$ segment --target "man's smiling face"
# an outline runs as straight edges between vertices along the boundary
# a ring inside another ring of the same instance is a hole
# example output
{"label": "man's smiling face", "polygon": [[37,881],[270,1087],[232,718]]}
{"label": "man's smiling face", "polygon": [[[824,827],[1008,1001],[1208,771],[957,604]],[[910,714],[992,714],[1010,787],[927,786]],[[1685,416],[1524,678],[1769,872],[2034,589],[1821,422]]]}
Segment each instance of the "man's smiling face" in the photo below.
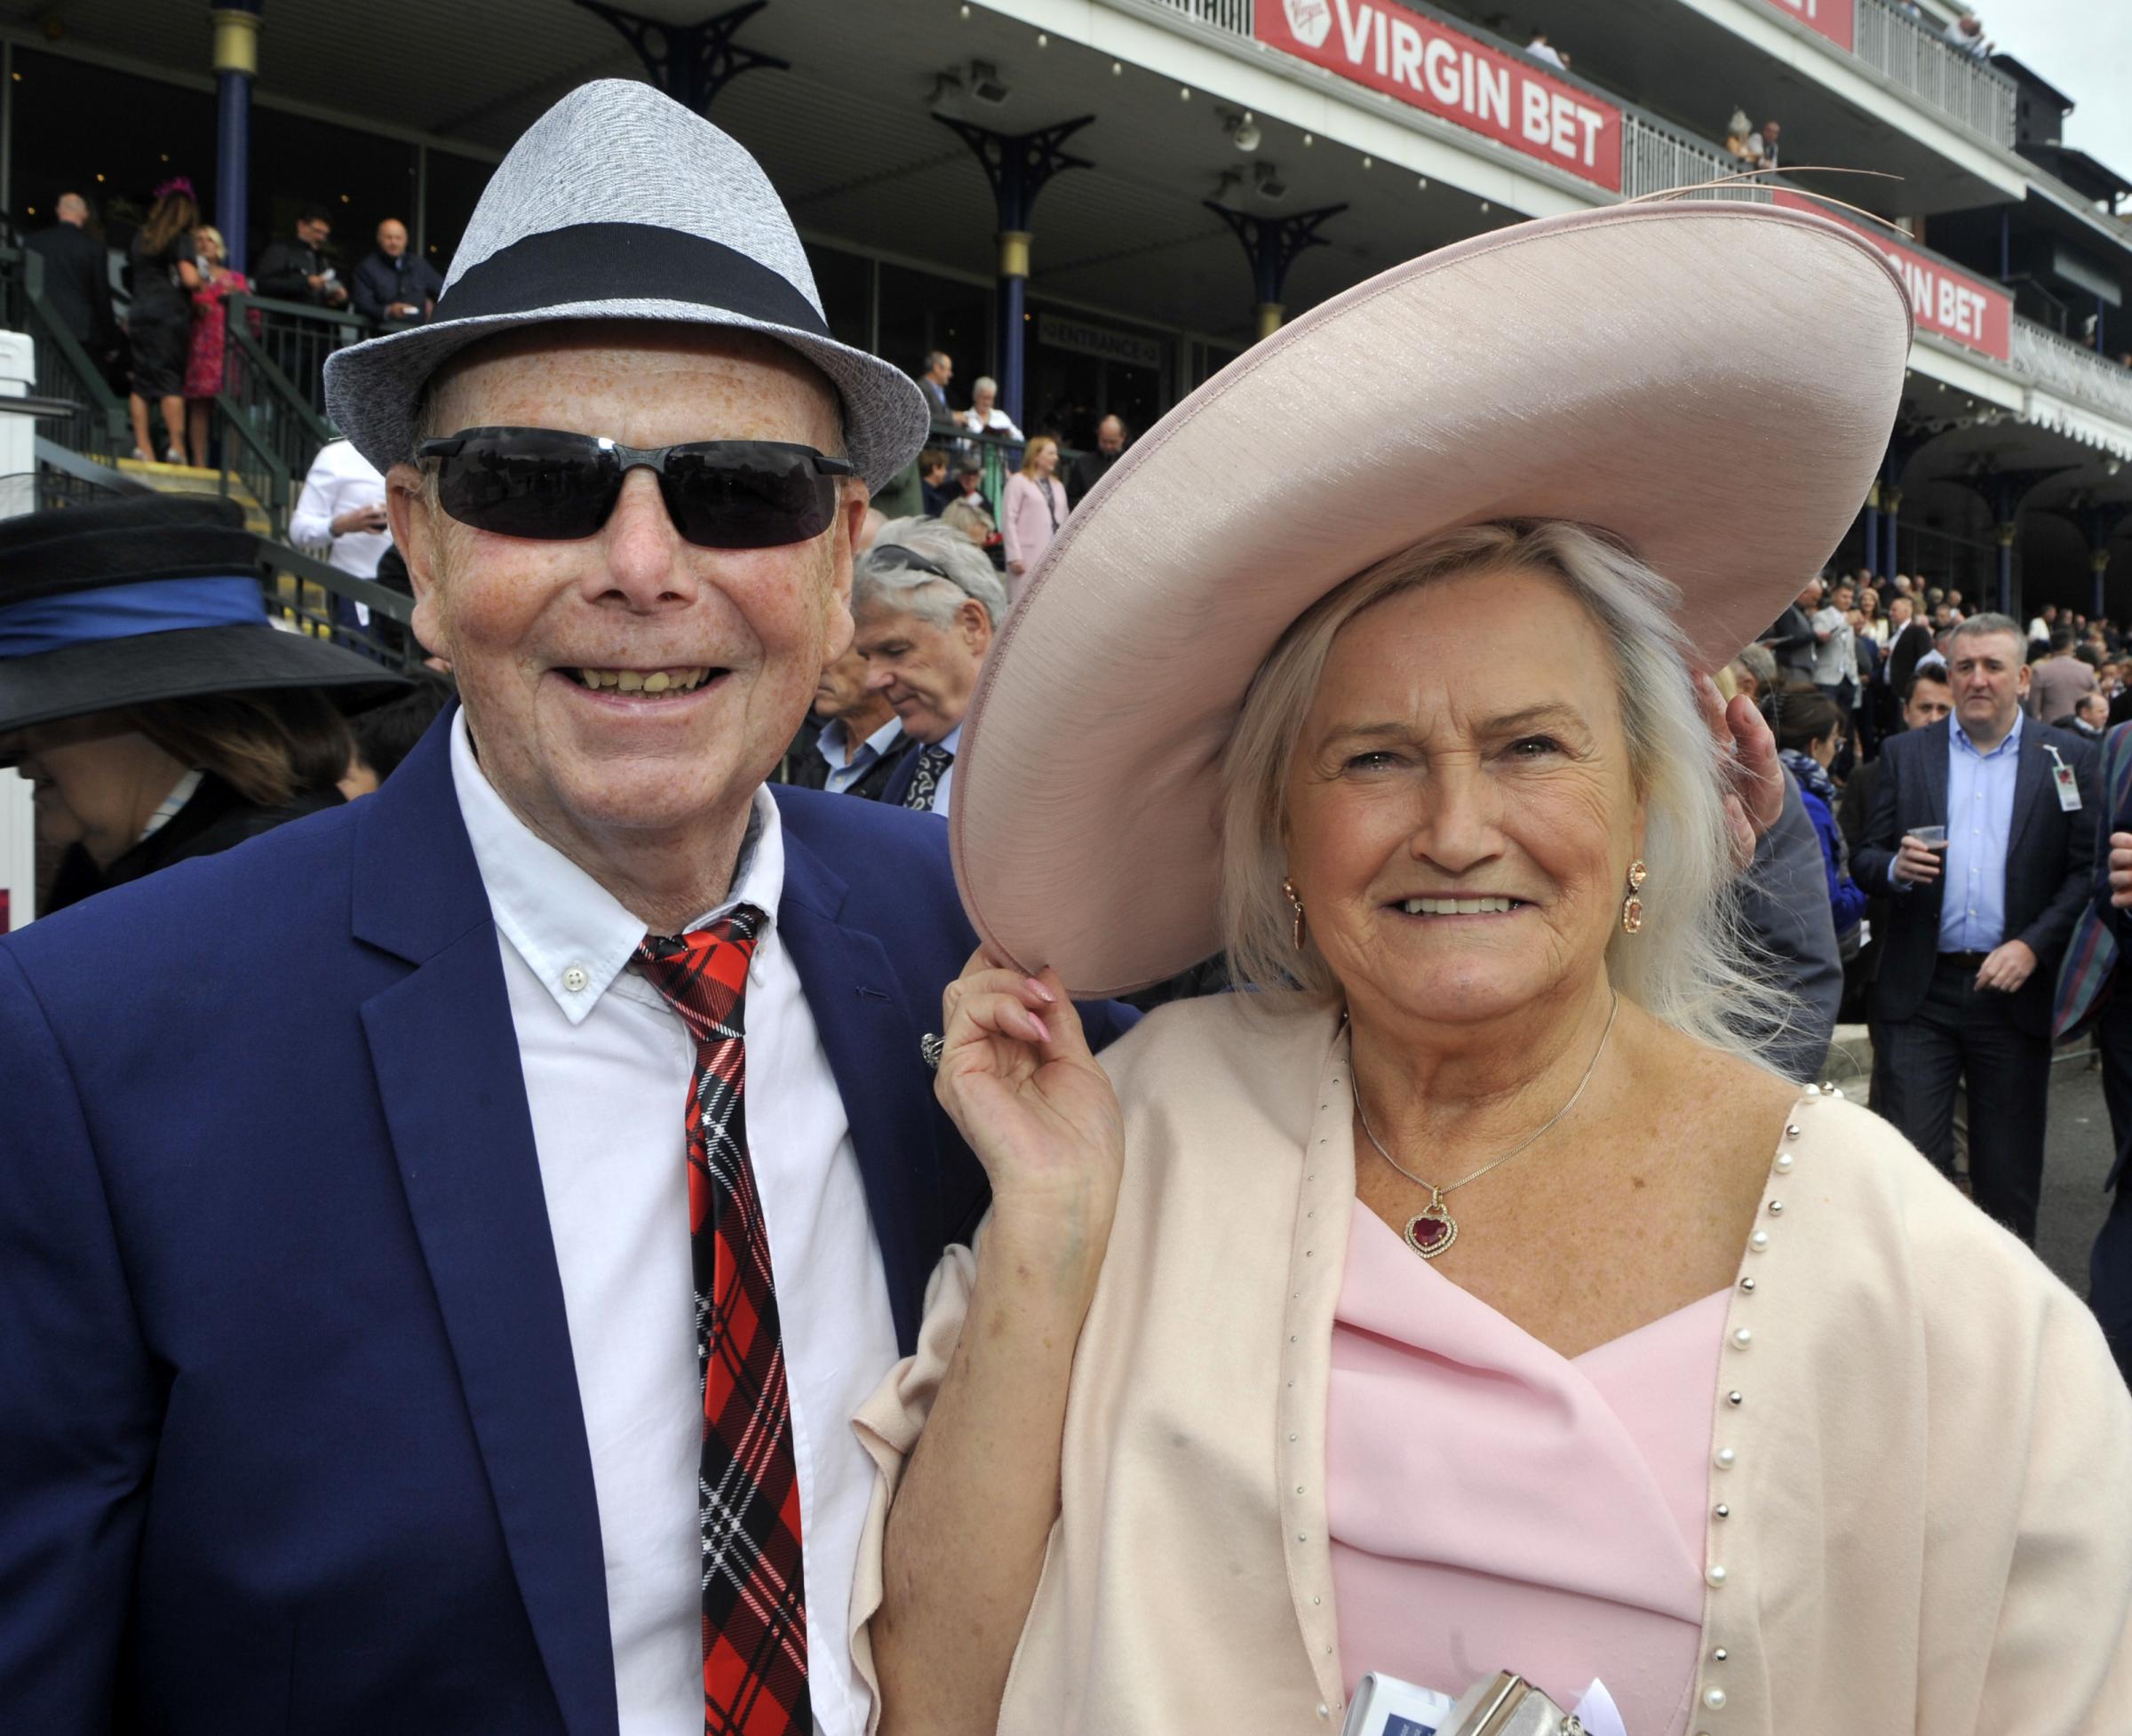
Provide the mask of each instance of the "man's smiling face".
{"label": "man's smiling face", "polygon": [[[452,521],[433,504],[420,471],[402,464],[392,471],[393,525],[416,585],[418,636],[451,663],[484,771],[519,817],[575,858],[604,851],[618,834],[674,832],[737,811],[775,765],[806,713],[822,669],[850,642],[851,538],[866,507],[863,487],[845,482],[831,527],[807,542],[745,551],[697,547],[679,537],[649,470],[631,471],[605,526],[583,540],[538,541],[488,533]],[[441,434],[483,426],[541,427],[601,435],[640,448],[726,438],[792,442],[840,454],[839,401],[827,381],[791,351],[751,336],[606,322],[535,330],[469,352],[439,383],[426,431]]]}

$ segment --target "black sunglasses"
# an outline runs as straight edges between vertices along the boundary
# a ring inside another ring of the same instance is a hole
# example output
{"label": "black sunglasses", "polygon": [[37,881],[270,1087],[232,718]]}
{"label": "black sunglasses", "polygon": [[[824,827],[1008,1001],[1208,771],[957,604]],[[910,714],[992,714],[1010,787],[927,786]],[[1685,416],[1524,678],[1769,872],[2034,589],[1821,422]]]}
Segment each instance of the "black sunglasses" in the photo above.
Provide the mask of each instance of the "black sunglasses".
{"label": "black sunglasses", "polygon": [[540,540],[576,540],[596,535],[611,514],[628,471],[643,466],[656,474],[663,501],[678,533],[691,545],[719,549],[766,548],[811,539],[828,528],[835,517],[838,478],[857,474],[855,465],[803,445],[766,441],[711,441],[638,450],[601,436],[540,428],[487,426],[418,442],[416,457],[439,461],[439,502],[453,519],[494,534]]}

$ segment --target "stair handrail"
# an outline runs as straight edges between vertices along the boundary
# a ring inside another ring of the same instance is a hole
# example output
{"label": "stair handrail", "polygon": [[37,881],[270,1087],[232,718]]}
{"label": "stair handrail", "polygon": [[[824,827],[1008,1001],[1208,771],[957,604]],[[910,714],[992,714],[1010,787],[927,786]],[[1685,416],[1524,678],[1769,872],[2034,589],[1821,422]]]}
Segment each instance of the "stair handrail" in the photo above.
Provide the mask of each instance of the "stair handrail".
{"label": "stair handrail", "polygon": [[[224,389],[213,400],[216,424],[221,437],[219,446],[219,490],[224,497],[231,496],[233,479],[249,490],[276,533],[285,532],[293,501],[295,484],[277,453],[255,426],[245,410]],[[242,445],[254,458],[256,468],[248,471],[238,464],[236,449]]]}
{"label": "stair handrail", "polygon": [[338,437],[330,423],[312,404],[307,396],[297,388],[251,330],[251,313],[256,308],[277,312],[299,306],[238,291],[227,298],[226,350],[237,350],[275,401],[291,412],[320,447]]}
{"label": "stair handrail", "polygon": [[[77,339],[55,315],[44,294],[44,260],[36,250],[25,247],[0,250],[0,264],[20,266],[25,330],[32,338],[37,359],[36,391],[43,395],[71,399],[92,425],[100,423],[109,456],[116,458],[132,450],[129,406],[115,393]],[[48,377],[47,362],[59,377]]]}

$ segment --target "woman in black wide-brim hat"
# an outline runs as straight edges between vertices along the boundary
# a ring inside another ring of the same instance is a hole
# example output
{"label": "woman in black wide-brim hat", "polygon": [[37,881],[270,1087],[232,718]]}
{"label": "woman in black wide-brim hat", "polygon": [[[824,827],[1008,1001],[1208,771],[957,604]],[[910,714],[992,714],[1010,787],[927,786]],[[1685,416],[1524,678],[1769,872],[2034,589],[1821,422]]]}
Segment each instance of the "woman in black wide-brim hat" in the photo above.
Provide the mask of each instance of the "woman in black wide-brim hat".
{"label": "woman in black wide-brim hat", "polygon": [[187,858],[222,851],[277,825],[338,804],[352,745],[344,715],[402,691],[404,682],[359,655],[316,639],[273,630],[264,612],[256,545],[235,503],[209,497],[150,496],[63,506],[0,521],[0,765],[13,765],[34,784],[39,841],[67,850],[45,906],[53,910]]}

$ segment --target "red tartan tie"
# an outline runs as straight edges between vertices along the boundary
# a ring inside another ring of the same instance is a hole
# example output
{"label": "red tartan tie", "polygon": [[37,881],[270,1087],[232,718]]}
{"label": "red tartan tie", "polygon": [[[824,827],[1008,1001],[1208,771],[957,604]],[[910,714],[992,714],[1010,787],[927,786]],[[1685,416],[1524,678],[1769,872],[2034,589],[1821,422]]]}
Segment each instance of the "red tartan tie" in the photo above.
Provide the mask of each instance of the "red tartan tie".
{"label": "red tartan tie", "polygon": [[765,917],[744,905],[731,915],[679,938],[650,936],[638,949],[639,969],[680,1012],[696,1047],[696,1061],[686,1121],[696,1334],[704,1432],[699,1469],[705,1736],[808,1736],[812,1729],[807,1679],[800,1506],[776,1290],[761,1204],[749,1158],[743,1100],[745,1071],[743,1011],[747,970]]}

